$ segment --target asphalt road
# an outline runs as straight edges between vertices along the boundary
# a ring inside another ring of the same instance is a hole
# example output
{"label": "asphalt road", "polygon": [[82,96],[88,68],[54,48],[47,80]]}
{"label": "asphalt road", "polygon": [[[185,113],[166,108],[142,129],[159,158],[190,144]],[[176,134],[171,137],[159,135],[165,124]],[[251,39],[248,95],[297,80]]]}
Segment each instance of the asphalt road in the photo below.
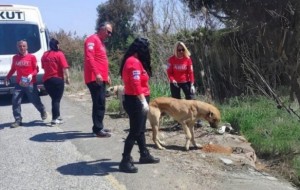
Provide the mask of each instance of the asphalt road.
{"label": "asphalt road", "polygon": [[[152,165],[145,165],[135,164],[139,169],[138,174],[126,174],[118,171],[118,165],[121,159],[124,137],[126,137],[127,119],[105,119],[105,126],[113,130],[113,137],[104,139],[93,137],[91,133],[90,103],[84,102],[80,103],[67,98],[63,99],[61,106],[61,114],[65,121],[63,125],[56,127],[49,127],[48,123],[51,119],[50,110],[50,100],[48,96],[43,96],[42,100],[46,107],[49,114],[46,122],[41,121],[40,115],[33,105],[27,102],[22,103],[22,110],[24,126],[12,130],[9,126],[14,121],[9,97],[0,96],[0,190],[13,190],[76,189],[94,190],[98,189],[131,190],[172,190],[176,189],[185,190],[218,190],[228,189],[233,190],[243,189],[248,190],[252,189],[259,190],[282,190],[297,189],[289,183],[266,174],[250,169],[246,171],[230,171],[220,170],[212,166],[207,162],[194,163],[187,160],[175,160],[176,153],[166,150],[162,151],[149,147],[153,153],[161,158],[161,163]],[[192,151],[184,153],[188,156],[202,160],[203,153]],[[133,156],[136,161],[139,157],[138,152],[135,145]],[[183,168],[177,167],[176,163],[185,163]]]}

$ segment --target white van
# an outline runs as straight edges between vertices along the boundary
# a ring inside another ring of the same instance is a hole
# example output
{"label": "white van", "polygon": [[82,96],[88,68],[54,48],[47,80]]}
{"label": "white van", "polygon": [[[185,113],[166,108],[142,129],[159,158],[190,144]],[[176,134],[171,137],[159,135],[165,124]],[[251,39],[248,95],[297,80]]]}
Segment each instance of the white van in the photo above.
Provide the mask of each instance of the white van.
{"label": "white van", "polygon": [[48,50],[49,33],[44,24],[39,10],[38,8],[33,6],[19,5],[0,5],[0,94],[12,94],[16,81],[16,73],[10,79],[10,84],[6,87],[4,83],[4,79],[11,67],[12,61],[12,56],[18,53],[17,46],[17,41],[22,40],[26,40],[28,44],[28,52],[36,56],[39,68],[39,72],[37,78],[38,88],[43,91],[44,89],[42,81],[42,78],[44,71],[41,67],[41,58],[44,52]]}

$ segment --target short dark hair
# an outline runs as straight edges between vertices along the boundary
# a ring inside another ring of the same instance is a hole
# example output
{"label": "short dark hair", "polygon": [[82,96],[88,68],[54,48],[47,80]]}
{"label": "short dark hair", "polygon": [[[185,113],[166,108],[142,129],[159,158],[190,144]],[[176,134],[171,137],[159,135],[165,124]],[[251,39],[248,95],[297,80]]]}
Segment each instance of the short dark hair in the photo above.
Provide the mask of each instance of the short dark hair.
{"label": "short dark hair", "polygon": [[102,29],[106,29],[107,24],[108,25],[112,25],[110,22],[106,21],[99,23],[96,29],[98,31]]}

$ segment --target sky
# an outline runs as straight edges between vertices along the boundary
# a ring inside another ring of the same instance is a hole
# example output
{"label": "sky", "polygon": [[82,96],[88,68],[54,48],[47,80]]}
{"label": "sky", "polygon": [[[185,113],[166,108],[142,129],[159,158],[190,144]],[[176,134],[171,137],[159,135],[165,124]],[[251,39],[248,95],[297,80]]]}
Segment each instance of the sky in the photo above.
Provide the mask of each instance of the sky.
{"label": "sky", "polygon": [[89,35],[95,33],[95,29],[97,17],[97,11],[96,9],[100,3],[101,4],[105,3],[108,0],[1,0],[0,4],[15,4],[36,6],[40,9],[44,22],[51,33],[52,32],[57,32],[61,29],[67,32],[76,32],[76,35],[81,36],[85,35]]}

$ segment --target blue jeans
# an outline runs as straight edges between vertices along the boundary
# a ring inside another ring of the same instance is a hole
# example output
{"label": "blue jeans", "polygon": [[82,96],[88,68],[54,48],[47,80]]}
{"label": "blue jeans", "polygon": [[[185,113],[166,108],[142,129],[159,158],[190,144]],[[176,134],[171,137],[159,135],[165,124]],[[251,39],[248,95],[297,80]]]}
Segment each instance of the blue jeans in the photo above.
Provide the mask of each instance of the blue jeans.
{"label": "blue jeans", "polygon": [[13,115],[16,121],[20,121],[22,120],[21,111],[21,105],[24,94],[26,94],[29,100],[36,108],[41,114],[44,112],[45,112],[45,108],[41,101],[39,94],[38,89],[36,84],[31,84],[27,87],[23,87],[18,84],[17,83],[14,89],[12,100],[12,105]]}
{"label": "blue jeans", "polygon": [[55,120],[59,118],[60,116],[60,103],[63,95],[64,89],[64,80],[60,78],[54,77],[52,77],[44,82],[44,85],[48,93],[51,98],[52,102],[52,120]]}
{"label": "blue jeans", "polygon": [[92,108],[92,115],[93,125],[92,129],[94,133],[96,133],[100,131],[104,128],[103,123],[103,122],[105,111],[106,95],[105,97],[106,91],[106,83],[98,84],[95,82],[91,82],[86,85],[88,86],[91,96],[93,105]]}

